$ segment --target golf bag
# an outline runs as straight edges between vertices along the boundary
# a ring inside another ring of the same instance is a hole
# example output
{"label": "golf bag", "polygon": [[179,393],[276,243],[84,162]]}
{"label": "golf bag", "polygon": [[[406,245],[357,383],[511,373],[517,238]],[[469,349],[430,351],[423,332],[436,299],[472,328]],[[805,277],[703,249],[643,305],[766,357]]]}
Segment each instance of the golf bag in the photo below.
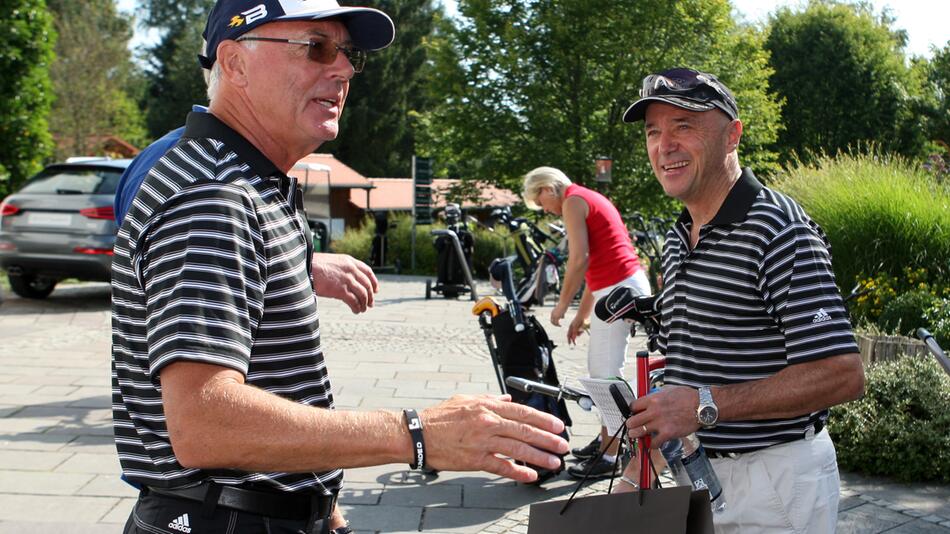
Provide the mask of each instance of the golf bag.
{"label": "golf bag", "polygon": [[[557,294],[560,289],[559,267],[565,263],[567,254],[567,235],[565,229],[556,225],[548,224],[549,228],[559,239],[544,231],[527,219],[513,217],[509,208],[497,208],[491,214],[490,219],[495,224],[503,224],[508,230],[513,238],[515,253],[507,258],[517,270],[514,297],[526,308],[536,304],[543,306],[546,298],[552,293]],[[543,245],[553,245],[546,250]]]}
{"label": "golf bag", "polygon": [[[534,315],[526,315],[526,327],[522,332],[517,332],[510,313],[502,312],[492,320],[491,329],[494,339],[499,371],[503,380],[511,376],[523,378],[553,386],[560,385],[552,354],[556,345],[551,341],[546,332]],[[556,416],[568,426],[572,425],[564,399],[558,400],[535,393],[526,393],[506,388],[506,392],[512,395],[514,401]]]}
{"label": "golf bag", "polygon": [[[477,302],[473,310],[484,333],[501,391],[510,394],[514,401],[553,415],[563,421],[566,427],[573,425],[564,399],[557,399],[538,393],[529,393],[507,388],[505,382],[508,377],[519,377],[553,386],[560,386],[553,357],[554,344],[536,318],[530,314],[525,314],[518,300],[508,295],[514,295],[514,285],[512,280],[510,260],[496,260],[490,268],[494,277],[502,279],[503,292],[509,297],[506,305],[500,305],[490,297],[486,297]],[[538,483],[557,475],[564,467],[563,459],[561,467],[553,471],[532,466],[539,474]],[[567,440],[567,430],[561,435]]]}

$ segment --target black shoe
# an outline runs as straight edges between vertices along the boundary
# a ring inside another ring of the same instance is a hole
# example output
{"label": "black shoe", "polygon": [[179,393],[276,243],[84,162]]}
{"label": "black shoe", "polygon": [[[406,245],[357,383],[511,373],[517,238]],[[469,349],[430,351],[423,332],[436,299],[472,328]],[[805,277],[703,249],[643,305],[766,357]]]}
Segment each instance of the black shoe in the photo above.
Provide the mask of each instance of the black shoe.
{"label": "black shoe", "polygon": [[601,439],[599,435],[590,442],[590,443],[583,447],[571,449],[571,453],[576,459],[585,460],[595,457],[599,453],[601,444]]}
{"label": "black shoe", "polygon": [[[590,479],[597,479],[608,478],[614,475],[615,461],[607,461],[603,457],[595,459],[589,459],[568,468],[568,474],[575,478],[582,479],[586,476]],[[616,466],[619,472],[620,462],[616,462]],[[588,469],[590,472],[588,476]],[[591,465],[593,462],[593,468]]]}

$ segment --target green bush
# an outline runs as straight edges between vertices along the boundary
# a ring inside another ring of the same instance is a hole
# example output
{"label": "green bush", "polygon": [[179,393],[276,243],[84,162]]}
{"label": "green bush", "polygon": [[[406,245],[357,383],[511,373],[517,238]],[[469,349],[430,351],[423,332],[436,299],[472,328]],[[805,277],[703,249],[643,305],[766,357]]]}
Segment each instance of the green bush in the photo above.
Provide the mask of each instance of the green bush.
{"label": "green bush", "polygon": [[372,241],[374,236],[375,226],[371,218],[366,216],[361,226],[354,228],[347,228],[341,238],[333,240],[330,244],[330,251],[338,253],[347,254],[357,259],[364,261],[368,263],[370,258]]}
{"label": "green bush", "polygon": [[897,360],[877,363],[867,370],[867,383],[865,396],[861,399],[832,409],[829,421],[829,430],[836,444],[839,464],[842,468],[870,475],[882,475],[905,481],[950,483],[950,379],[932,357],[905,357]]}
{"label": "green bush", "polygon": [[937,299],[931,307],[925,311],[925,326],[931,333],[944,350],[950,351],[950,299]]}
{"label": "green bush", "polygon": [[[416,226],[416,250],[415,269],[411,269],[411,244],[412,218],[408,215],[396,215],[389,220],[395,225],[387,233],[388,246],[386,263],[392,265],[398,259],[402,273],[435,276],[437,267],[437,254],[430,231],[437,228],[445,228],[444,224],[422,225]],[[471,227],[475,241],[473,260],[474,277],[484,279],[488,277],[488,266],[493,259],[504,255],[508,235],[507,231],[499,227],[494,233],[480,226]],[[331,251],[348,254],[358,259],[369,262],[372,242],[375,232],[375,224],[371,218],[366,218],[362,226],[357,228],[347,229],[343,237],[332,242]],[[513,250],[509,242],[507,250]]]}
{"label": "green bush", "polygon": [[853,319],[859,324],[870,324],[877,325],[884,310],[897,297],[906,293],[915,292],[929,294],[933,299],[950,298],[950,284],[941,285],[932,283],[930,271],[923,267],[912,268],[906,266],[900,276],[892,276],[886,273],[879,273],[867,278],[861,278],[859,282],[863,294],[848,304]]}
{"label": "green bush", "polygon": [[950,185],[938,182],[923,169],[895,156],[867,155],[841,155],[821,158],[813,165],[800,165],[784,172],[773,185],[798,201],[827,234],[832,245],[835,272],[839,285],[846,291],[861,277],[885,274],[896,277],[901,275],[905,266],[927,266],[931,284],[941,288],[950,286]]}
{"label": "green bush", "polygon": [[935,298],[930,292],[920,290],[902,293],[886,304],[877,322],[882,332],[910,336],[914,336],[917,329],[923,327],[928,327],[925,313],[933,307],[939,299]]}
{"label": "green bush", "polygon": [[507,231],[498,226],[495,230],[495,232],[491,232],[481,227],[476,228],[474,232],[475,244],[473,258],[474,276],[481,279],[489,279],[488,267],[495,258],[503,257],[506,253],[513,253],[513,245],[511,245]]}

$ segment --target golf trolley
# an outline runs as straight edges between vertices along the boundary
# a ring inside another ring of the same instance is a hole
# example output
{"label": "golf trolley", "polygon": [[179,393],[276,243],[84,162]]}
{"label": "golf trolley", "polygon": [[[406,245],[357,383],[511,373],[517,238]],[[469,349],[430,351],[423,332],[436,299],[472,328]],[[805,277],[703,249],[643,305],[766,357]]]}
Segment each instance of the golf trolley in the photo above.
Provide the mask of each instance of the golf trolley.
{"label": "golf trolley", "polygon": [[446,298],[457,298],[460,294],[470,293],[472,301],[478,298],[474,281],[472,277],[472,258],[474,250],[474,237],[467,227],[460,208],[458,204],[449,203],[446,207],[444,213],[447,227],[443,229],[435,229],[430,232],[434,237],[433,244],[437,252],[437,278],[434,284],[431,280],[426,280],[425,298],[430,300],[433,292],[440,293]]}

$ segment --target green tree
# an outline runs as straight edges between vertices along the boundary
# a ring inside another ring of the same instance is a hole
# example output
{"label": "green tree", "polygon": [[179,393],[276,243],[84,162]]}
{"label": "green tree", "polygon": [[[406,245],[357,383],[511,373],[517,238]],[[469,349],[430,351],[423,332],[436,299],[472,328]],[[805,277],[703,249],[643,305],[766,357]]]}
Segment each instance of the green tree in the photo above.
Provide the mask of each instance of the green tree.
{"label": "green tree", "polygon": [[439,103],[423,116],[422,132],[425,150],[450,172],[464,179],[489,181],[519,191],[522,174],[541,164],[562,168],[576,183],[593,184],[596,156],[609,156],[614,160],[609,195],[623,212],[632,209],[666,211],[672,207],[657,184],[646,155],[642,125],[623,124],[622,113],[637,97],[643,76],[675,66],[686,66],[715,73],[736,93],[746,131],[740,151],[743,163],[765,175],[776,169],[776,155],[767,148],[777,139],[780,104],[767,93],[769,71],[761,37],[753,28],[740,27],[733,21],[727,0],[531,0],[461,0],[458,21],[445,21],[432,44],[435,71],[430,88]]}
{"label": "green tree", "polygon": [[770,19],[766,47],[771,55],[770,63],[774,71],[769,84],[786,101],[784,121],[788,127],[780,135],[778,144],[784,161],[799,157],[808,160],[816,153],[835,153],[872,145],[909,156],[921,155],[927,141],[919,116],[927,104],[921,99],[923,79],[905,64],[906,33],[891,28],[893,21],[887,14],[876,16],[869,4],[848,4],[830,0],[813,0],[802,10],[781,7]]}
{"label": "green tree", "polygon": [[148,88],[145,99],[148,132],[153,137],[158,137],[183,124],[186,116],[193,104],[206,104],[207,98],[203,72],[197,62],[197,54],[201,51],[203,29],[214,0],[144,0],[143,4],[143,25],[158,30],[161,34],[160,41],[147,51],[148,63]]}
{"label": "green tree", "polygon": [[927,66],[928,78],[937,101],[929,132],[930,139],[940,145],[948,156],[950,156],[950,40],[944,47],[934,51],[934,56]]}
{"label": "green tree", "polygon": [[340,160],[367,176],[409,176],[411,172],[411,157],[416,149],[415,117],[429,106],[429,99],[425,89],[428,83],[427,51],[424,44],[431,39],[435,27],[437,13],[430,0],[369,0],[360,4],[379,9],[390,15],[396,27],[395,41],[389,48],[370,54],[365,70],[352,79],[338,140],[320,147],[319,151],[332,153]]}
{"label": "green tree", "polygon": [[0,145],[0,194],[5,194],[16,188],[22,181],[38,170],[52,149],[51,137],[48,132],[47,121],[52,95],[49,72],[56,35],[44,0],[5,0],[0,6],[0,18],[3,22],[3,28],[0,32],[0,137],[3,141]]}
{"label": "green tree", "polygon": [[131,18],[117,11],[114,0],[90,0],[80,3],[70,0],[48,0],[49,9],[54,15],[56,29],[59,36],[56,47],[56,60],[52,63],[51,76],[56,97],[50,120],[50,129],[57,141],[56,158],[61,159],[71,155],[94,155],[101,152],[101,136],[114,135],[140,147],[146,140],[143,117],[135,102],[136,84],[140,79],[127,46],[133,31]]}

